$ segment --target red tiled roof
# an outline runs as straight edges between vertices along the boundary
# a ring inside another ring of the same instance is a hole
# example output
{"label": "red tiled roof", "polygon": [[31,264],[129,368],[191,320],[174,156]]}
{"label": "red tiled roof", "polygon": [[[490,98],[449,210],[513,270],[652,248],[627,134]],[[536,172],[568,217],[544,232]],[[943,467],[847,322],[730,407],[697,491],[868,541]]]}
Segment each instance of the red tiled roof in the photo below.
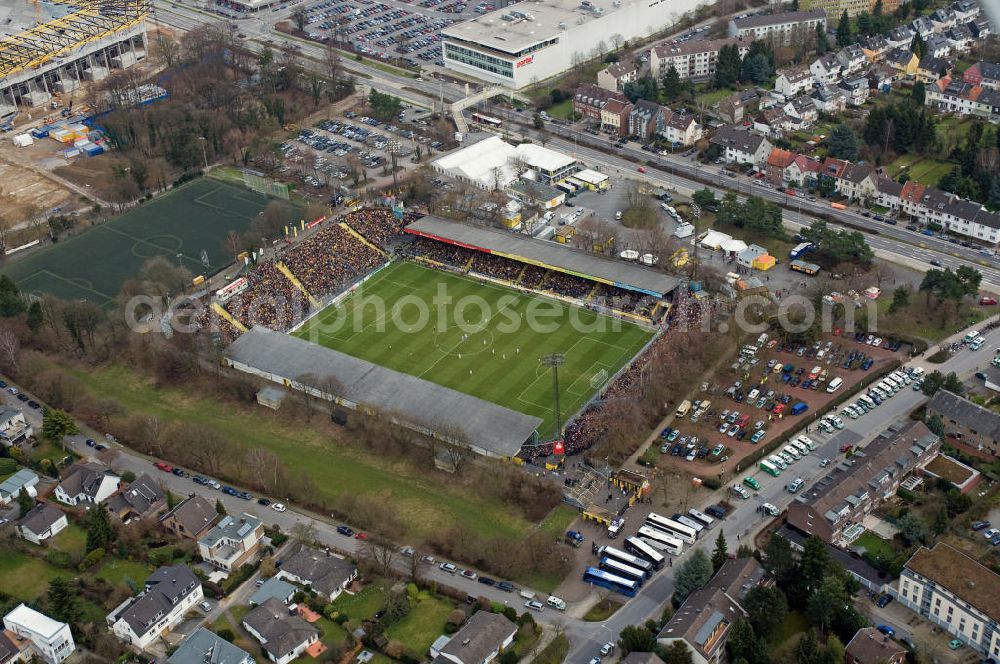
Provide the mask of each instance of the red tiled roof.
{"label": "red tiled roof", "polygon": [[901,200],[908,201],[914,203],[921,203],[926,187],[918,182],[911,180],[904,183],[900,196]]}
{"label": "red tiled roof", "polygon": [[792,164],[795,160],[795,154],[790,151],[775,147],[773,148],[768,157],[767,164],[773,166],[780,168],[785,168]]}

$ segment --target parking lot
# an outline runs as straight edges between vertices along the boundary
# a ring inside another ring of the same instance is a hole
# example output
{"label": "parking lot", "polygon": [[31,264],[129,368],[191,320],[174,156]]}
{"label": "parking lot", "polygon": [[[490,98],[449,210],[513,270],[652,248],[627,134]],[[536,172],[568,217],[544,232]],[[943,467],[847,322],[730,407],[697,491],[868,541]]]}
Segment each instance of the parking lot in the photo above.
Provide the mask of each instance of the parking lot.
{"label": "parking lot", "polygon": [[305,31],[308,37],[320,41],[330,40],[340,44],[349,44],[356,52],[386,60],[398,59],[415,68],[431,64],[443,66],[440,31],[457,22],[495,9],[495,4],[483,1],[475,3],[458,0],[420,0],[416,2],[401,0],[323,0],[307,5]]}
{"label": "parking lot", "polygon": [[[841,411],[825,413],[827,406],[842,390],[851,391],[853,385],[907,350],[892,340],[838,335],[832,335],[811,344],[782,343],[774,339],[744,347],[738,359],[718,375],[715,382],[705,384],[697,399],[686,408],[681,403],[673,421],[661,434],[659,465],[685,468],[694,472],[723,475],[729,470],[745,470],[753,476],[757,470],[741,467],[740,460],[760,444],[765,444],[787,430],[801,426],[801,417],[819,412],[840,419],[806,428],[807,434],[821,438],[835,434],[851,416]],[[835,378],[840,378],[839,385],[832,393],[827,390]]]}

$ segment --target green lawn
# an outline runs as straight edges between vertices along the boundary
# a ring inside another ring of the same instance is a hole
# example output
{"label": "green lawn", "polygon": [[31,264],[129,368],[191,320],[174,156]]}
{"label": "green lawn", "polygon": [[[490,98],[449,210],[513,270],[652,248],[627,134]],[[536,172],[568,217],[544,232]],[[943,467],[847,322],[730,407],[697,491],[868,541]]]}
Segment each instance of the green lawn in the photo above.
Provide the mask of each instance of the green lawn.
{"label": "green lawn", "polygon": [[431,598],[419,602],[412,608],[407,616],[388,627],[385,634],[388,638],[402,642],[409,648],[420,655],[424,655],[428,650],[431,644],[443,633],[447,618],[454,607],[451,603],[443,599]]}
{"label": "green lawn", "polygon": [[573,104],[572,99],[567,99],[549,107],[546,111],[549,115],[555,118],[565,120],[570,120],[573,112]]}
{"label": "green lawn", "polygon": [[181,389],[157,389],[124,366],[114,366],[100,369],[68,370],[93,396],[116,401],[128,413],[154,415],[166,422],[189,422],[208,429],[249,449],[260,447],[271,451],[281,458],[290,476],[310,475],[327,501],[344,494],[373,495],[390,504],[410,527],[409,535],[418,538],[445,523],[462,525],[482,534],[520,538],[531,524],[498,499],[482,495],[456,484],[439,482],[418,468],[404,464],[386,464],[383,460],[342,445],[308,426],[291,427],[251,407],[245,410]]}
{"label": "green lawn", "polygon": [[367,585],[358,593],[352,596],[344,592],[332,603],[336,610],[347,615],[352,621],[361,621],[372,617],[383,605],[383,589],[389,582],[383,579],[379,579]]}
{"label": "green lawn", "polygon": [[537,664],[562,664],[564,661],[569,649],[569,641],[565,634],[560,634],[543,649],[533,661]]}
{"label": "green lawn", "polygon": [[322,617],[312,625],[320,631],[321,635],[320,639],[325,645],[329,646],[342,644],[346,641],[348,634],[346,630],[342,627],[324,617]]}
{"label": "green lawn", "polygon": [[59,576],[69,577],[73,574],[68,571],[58,569],[41,559],[14,551],[0,548],[0,591],[17,599],[25,601],[32,601],[44,594],[50,581]]}
{"label": "green lawn", "polygon": [[874,533],[869,531],[864,533],[854,541],[854,546],[863,548],[872,555],[886,559],[890,559],[895,556],[895,552],[890,542],[880,537]]}
{"label": "green lawn", "polygon": [[70,524],[67,528],[60,532],[54,539],[50,541],[49,546],[74,556],[83,556],[86,552],[86,543],[87,533],[83,528],[75,524]]}
{"label": "green lawn", "polygon": [[106,559],[95,574],[96,577],[103,578],[114,584],[125,583],[128,578],[137,585],[142,586],[148,576],[153,571],[147,564],[136,562],[123,560],[116,558]]}
{"label": "green lawn", "polygon": [[787,614],[778,634],[778,643],[783,643],[797,634],[804,632],[808,629],[808,623],[804,615],[791,609]]}
{"label": "green lawn", "polygon": [[734,91],[727,88],[715,90],[710,90],[696,95],[695,99],[697,103],[703,103],[708,107],[735,93]]}
{"label": "green lawn", "polygon": [[888,166],[889,174],[894,178],[904,171],[914,180],[928,186],[933,186],[954,167],[953,163],[931,159],[909,153],[900,156]]}
{"label": "green lawn", "polygon": [[[360,358],[543,419],[540,432],[550,432],[552,425],[552,378],[540,359],[551,351],[565,354],[565,362],[559,369],[561,412],[574,413],[594,395],[593,378],[600,373],[610,376],[632,359],[653,334],[644,328],[578,308],[407,262],[399,262],[379,272],[345,303],[321,312],[296,332],[296,336]],[[437,306],[442,293],[455,305]],[[533,313],[542,309],[547,312],[543,317]]]}

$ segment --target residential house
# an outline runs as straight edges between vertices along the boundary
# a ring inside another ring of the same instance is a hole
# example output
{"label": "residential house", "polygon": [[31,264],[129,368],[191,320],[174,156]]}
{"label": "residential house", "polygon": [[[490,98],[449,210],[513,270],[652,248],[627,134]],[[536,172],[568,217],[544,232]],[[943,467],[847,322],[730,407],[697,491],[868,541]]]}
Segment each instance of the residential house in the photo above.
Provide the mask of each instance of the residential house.
{"label": "residential house", "polygon": [[32,471],[26,468],[22,468],[6,479],[0,482],[0,506],[9,504],[17,498],[23,488],[31,498],[37,497],[37,492],[36,487],[39,482],[39,477]]}
{"label": "residential house", "polygon": [[728,560],[711,580],[707,586],[692,593],[659,632],[657,642],[665,648],[678,641],[685,643],[691,651],[694,664],[718,664],[723,660],[727,638],[732,626],[747,614],[740,604],[750,588],[768,582],[766,574],[758,561],[750,558]]}
{"label": "residential house", "polygon": [[923,40],[925,40],[934,33],[934,25],[930,18],[925,16],[919,16],[911,22],[912,30]]}
{"label": "residential house", "polygon": [[842,75],[846,76],[860,72],[867,65],[868,61],[864,52],[858,44],[851,44],[841,49],[836,55],[837,59],[841,64],[843,69]]}
{"label": "residential house", "polygon": [[880,632],[874,627],[865,627],[858,630],[846,647],[845,652],[845,664],[904,664],[907,651],[902,645]]}
{"label": "residential house", "polygon": [[716,114],[725,122],[729,124],[737,124],[742,123],[748,114],[756,112],[759,106],[760,100],[759,96],[752,90],[747,89],[737,92],[719,102]]}
{"label": "residential house", "polygon": [[666,116],[672,112],[652,101],[641,99],[635,102],[629,114],[627,135],[638,136],[643,140],[648,141],[656,135],[662,133],[666,120]]}
{"label": "residential house", "polygon": [[749,51],[750,38],[725,38],[721,39],[680,42],[669,42],[654,47],[650,54],[650,75],[655,79],[660,80],[672,66],[676,69],[681,79],[706,79],[715,75],[719,51],[724,46],[736,45],[741,58]]}
{"label": "residential house", "polygon": [[883,62],[873,66],[868,72],[867,79],[870,88],[882,94],[887,94],[891,91],[893,84],[902,78],[901,72],[887,64]]}
{"label": "residential house", "polygon": [[245,513],[239,519],[226,515],[198,541],[199,553],[204,561],[222,570],[229,572],[238,569],[243,565],[252,562],[259,550],[264,536],[264,526],[262,520]]}
{"label": "residential house", "polygon": [[946,8],[938,8],[928,16],[934,25],[935,32],[940,33],[945,32],[955,26],[957,22],[957,15],[953,10]]}
{"label": "residential house", "polygon": [[517,626],[503,615],[487,611],[478,611],[472,615],[466,623],[458,631],[454,633],[443,647],[437,648],[437,654],[432,653],[432,664],[488,664],[496,659],[511,646],[517,631]]}
{"label": "residential house", "polygon": [[177,536],[195,540],[201,539],[215,524],[221,517],[213,503],[197,494],[193,494],[181,502],[161,518],[160,522],[163,527]]}
{"label": "residential house", "polygon": [[844,69],[844,65],[840,61],[835,53],[827,53],[817,58],[810,66],[810,71],[817,82],[823,84],[834,84],[838,82]]}
{"label": "residential house", "polygon": [[274,599],[269,599],[245,615],[241,624],[248,633],[260,642],[269,660],[277,664],[286,664],[297,658],[311,645],[319,640],[319,631],[279,601]]}
{"label": "residential house", "polygon": [[874,199],[876,195],[876,171],[871,165],[857,163],[849,163],[835,180],[838,192],[849,199],[854,200]]}
{"label": "residential house", "polygon": [[927,414],[940,416],[945,428],[945,435],[960,448],[964,447],[985,454],[996,456],[1000,447],[1000,415],[965,398],[946,390],[938,390],[927,405]]}
{"label": "residential house", "polygon": [[20,537],[34,544],[39,545],[59,533],[69,525],[66,514],[52,505],[45,503],[39,503],[18,520],[16,530]]}
{"label": "residential house", "polygon": [[632,104],[626,101],[625,102],[615,99],[611,99],[601,108],[600,127],[601,130],[621,136],[627,135],[629,114],[632,108]]}
{"label": "residential house", "polygon": [[183,620],[185,614],[205,598],[201,583],[186,565],[162,566],[156,570],[146,579],[143,590],[137,595],[126,600],[112,611],[106,618],[109,628],[119,639],[143,651],[164,632],[173,628]]}
{"label": "residential house", "polygon": [[779,138],[785,135],[785,133],[796,129],[797,122],[791,118],[784,112],[782,107],[764,109],[754,118],[752,126],[753,131],[769,138]]}
{"label": "residential house", "polygon": [[904,25],[895,27],[888,33],[887,38],[888,45],[890,49],[903,47],[908,48],[912,45],[916,32],[909,26]]}
{"label": "residential house", "polygon": [[825,85],[818,88],[811,96],[818,111],[829,114],[834,114],[843,111],[846,107],[847,100],[840,92],[839,86],[831,85]]}
{"label": "residential house", "polygon": [[893,210],[898,209],[901,194],[903,189],[903,185],[888,177],[881,175],[877,175],[875,183],[876,187],[875,200],[876,204]]}
{"label": "residential house", "polygon": [[970,237],[995,245],[1000,239],[1000,215],[989,211],[980,203],[952,196],[950,202],[941,210],[930,210],[930,218],[940,224],[947,230],[953,233]]}
{"label": "residential house", "polygon": [[721,146],[723,158],[726,162],[747,163],[759,168],[763,167],[772,147],[765,137],[741,127],[721,127],[711,139],[711,143]]}
{"label": "residential house", "polygon": [[883,35],[873,35],[864,39],[861,43],[861,48],[869,62],[873,63],[880,62],[887,56],[891,48],[888,38]]}
{"label": "residential house", "polygon": [[976,39],[971,30],[967,25],[958,25],[948,30],[944,35],[951,43],[951,50],[957,53],[966,53],[970,51]]}
{"label": "residential house", "polygon": [[989,18],[985,16],[978,16],[966,24],[976,39],[984,39],[992,33],[992,27]]}
{"label": "residential house", "polygon": [[661,133],[664,138],[674,144],[684,146],[688,146],[692,145],[702,137],[702,130],[700,125],[695,121],[695,117],[689,114],[673,113],[668,118]]}
{"label": "residential house", "polygon": [[939,542],[931,549],[922,546],[906,563],[899,577],[897,598],[899,603],[939,626],[951,636],[972,648],[984,657],[995,658],[1000,655],[1000,577],[993,571],[944,542]]}
{"label": "residential house", "polygon": [[729,20],[728,32],[729,36],[760,40],[768,40],[777,46],[787,46],[793,43],[805,42],[812,38],[818,27],[826,31],[827,23],[826,11],[820,9],[771,14],[758,14]]}
{"label": "residential house", "polygon": [[784,105],[782,109],[786,115],[794,120],[799,128],[808,128],[818,119],[818,112],[815,104],[811,97],[805,96],[801,96],[793,99]]}
{"label": "residential house", "polygon": [[0,664],[16,664],[21,661],[29,659],[32,655],[30,651],[31,645],[29,641],[18,638],[0,629]]}
{"label": "residential house", "polygon": [[593,84],[586,84],[578,88],[573,100],[573,110],[583,117],[599,122],[601,121],[601,111],[609,101],[614,99],[627,104],[627,98],[620,92],[605,89]]}
{"label": "residential house", "polygon": [[942,112],[950,112],[962,115],[972,115],[977,107],[975,102],[984,89],[982,86],[969,84],[957,79],[947,77],[939,80],[926,88],[925,99],[925,104]]}
{"label": "residential house", "polygon": [[857,77],[845,78],[839,83],[838,87],[844,97],[847,104],[851,106],[861,106],[867,101],[870,93],[870,85],[867,77],[863,76],[855,76]]}
{"label": "residential house", "polygon": [[[847,11],[849,16],[853,17],[863,12],[871,13],[874,6],[874,0],[802,0],[799,7],[817,8],[821,8],[825,10],[827,15],[835,19],[840,17],[843,11]],[[886,0],[883,2],[884,10],[887,14],[892,14],[898,6],[899,0]]]}
{"label": "residential house", "polygon": [[622,91],[625,84],[636,81],[638,77],[638,71],[634,61],[630,62],[616,62],[611,64],[606,68],[598,72],[597,77],[597,85],[602,88],[611,91]]}
{"label": "residential house", "polygon": [[308,587],[332,601],[357,577],[357,569],[349,562],[324,550],[304,546],[298,551],[286,559],[275,578],[288,580]]}
{"label": "residential house", "polygon": [[55,620],[29,607],[22,603],[3,617],[4,628],[17,637],[30,642],[32,651],[49,664],[58,664],[70,656],[75,650],[75,645],[69,625]]}
{"label": "residential house", "polygon": [[619,664],[664,664],[663,660],[654,653],[650,652],[643,652],[633,651],[619,661]]}
{"label": "residential house", "polygon": [[277,577],[271,577],[265,581],[262,585],[253,592],[249,599],[250,605],[258,605],[262,604],[269,599],[275,599],[286,605],[290,604],[295,594],[300,589],[296,586]]}
{"label": "residential house", "polygon": [[795,161],[795,153],[779,148],[773,147],[768,157],[766,167],[766,176],[768,181],[776,186],[783,186],[786,180],[787,170]]}
{"label": "residential house", "polygon": [[23,442],[33,435],[33,428],[26,420],[23,413],[20,409],[6,406],[0,406],[0,444],[8,447],[19,444]]}
{"label": "residential house", "polygon": [[167,506],[166,495],[159,485],[158,481],[144,473],[135,479],[127,488],[111,498],[106,507],[123,522],[127,523],[135,519],[140,519],[157,514]]}
{"label": "residential house", "polygon": [[919,67],[920,59],[908,48],[896,48],[889,53],[885,63],[900,73],[901,77],[911,78],[915,76]]}
{"label": "residential house", "polygon": [[807,69],[803,67],[797,67],[779,70],[775,82],[775,90],[788,98],[794,97],[804,92],[811,90],[814,86],[815,80],[811,72]]}
{"label": "residential house", "polygon": [[810,187],[814,186],[818,176],[822,169],[822,165],[819,161],[810,158],[803,155],[797,154],[792,163],[785,170],[785,181],[796,186]]}
{"label": "residential house", "polygon": [[915,78],[925,84],[933,83],[949,75],[954,66],[953,62],[947,58],[936,58],[926,54],[919,62]]}
{"label": "residential house", "polygon": [[925,54],[935,57],[946,57],[951,54],[953,47],[952,41],[942,35],[935,34],[928,37],[925,43]]}
{"label": "residential house", "polygon": [[963,81],[974,86],[980,86],[991,89],[1000,89],[1000,63],[996,63],[979,61],[969,67],[962,75]]}
{"label": "residential house", "polygon": [[110,468],[102,464],[96,463],[77,463],[71,467],[66,475],[55,489],[55,498],[65,504],[73,506],[101,504],[118,491],[121,483],[121,478],[111,472]]}
{"label": "residential house", "polygon": [[788,508],[788,524],[808,535],[814,535],[828,543],[837,544],[848,526],[860,523],[886,500],[893,497],[903,478],[920,464],[932,457],[940,447],[938,436],[932,433],[922,421],[899,420],[877,436],[873,441],[850,457],[835,464],[826,475],[798,495]]}
{"label": "residential house", "polygon": [[200,627],[188,636],[167,660],[167,664],[254,664],[254,657],[242,649],[203,627]]}
{"label": "residential house", "polygon": [[818,176],[825,176],[834,180],[835,182],[843,176],[843,174],[850,165],[850,162],[836,158],[826,157],[822,163],[822,169],[819,171]]}
{"label": "residential house", "polygon": [[981,12],[979,4],[976,0],[957,0],[951,6],[952,11],[954,11],[957,21],[963,23],[969,22],[979,16]]}

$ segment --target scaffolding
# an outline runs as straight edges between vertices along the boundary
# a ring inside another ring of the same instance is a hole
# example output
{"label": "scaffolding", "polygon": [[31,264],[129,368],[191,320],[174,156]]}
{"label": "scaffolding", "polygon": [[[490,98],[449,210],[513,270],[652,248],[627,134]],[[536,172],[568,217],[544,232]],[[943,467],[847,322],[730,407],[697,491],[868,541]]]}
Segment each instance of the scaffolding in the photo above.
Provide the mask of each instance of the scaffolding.
{"label": "scaffolding", "polygon": [[24,71],[38,69],[55,60],[76,50],[109,37],[140,24],[144,21],[151,9],[151,0],[71,0],[75,10],[64,16],[40,24],[17,34],[0,38],[0,81]]}

